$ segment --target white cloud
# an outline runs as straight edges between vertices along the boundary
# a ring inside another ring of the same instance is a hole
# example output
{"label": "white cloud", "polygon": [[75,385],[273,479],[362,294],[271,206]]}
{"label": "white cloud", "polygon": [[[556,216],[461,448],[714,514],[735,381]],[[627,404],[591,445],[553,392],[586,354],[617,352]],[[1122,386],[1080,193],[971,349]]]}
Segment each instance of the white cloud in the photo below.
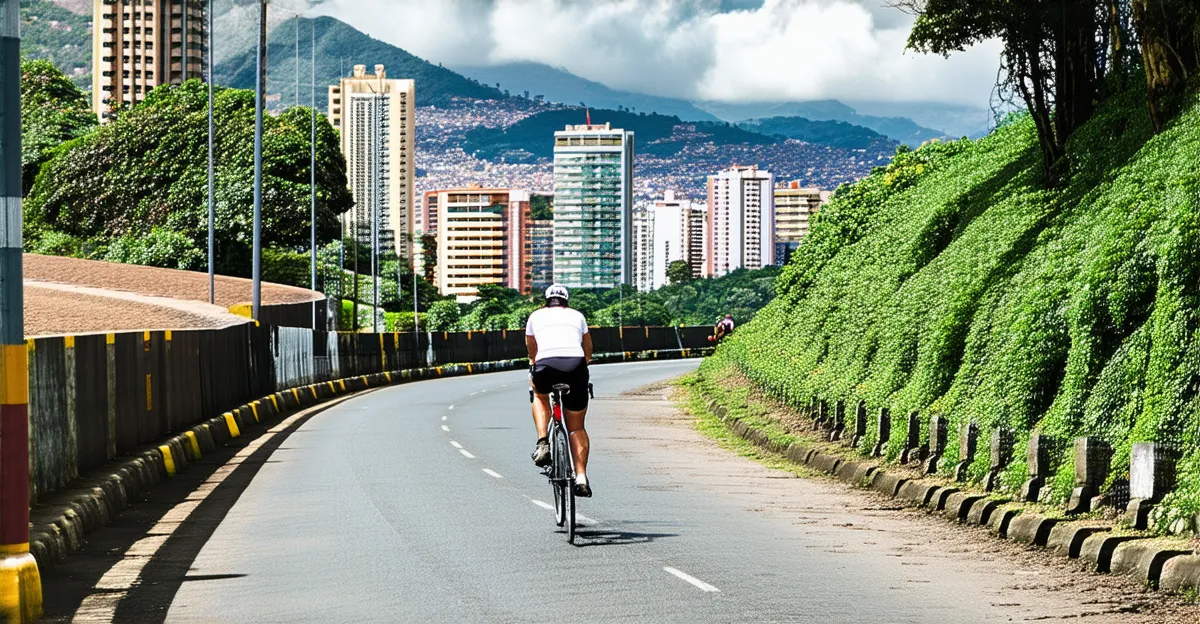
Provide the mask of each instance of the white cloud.
{"label": "white cloud", "polygon": [[484,65],[525,60],[546,63],[616,88],[657,95],[727,101],[837,99],[939,101],[985,106],[998,66],[999,44],[987,43],[947,59],[904,51],[912,18],[875,0],[590,0],[316,0],[313,12],[335,17],[431,61],[454,65]]}

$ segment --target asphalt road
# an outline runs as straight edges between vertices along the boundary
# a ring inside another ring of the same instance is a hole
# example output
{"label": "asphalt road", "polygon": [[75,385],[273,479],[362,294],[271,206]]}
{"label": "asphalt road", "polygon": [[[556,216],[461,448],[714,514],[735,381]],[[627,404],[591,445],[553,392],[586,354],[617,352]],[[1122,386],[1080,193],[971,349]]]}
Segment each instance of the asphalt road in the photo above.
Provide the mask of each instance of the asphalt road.
{"label": "asphalt road", "polygon": [[[1048,597],[1018,586],[1039,582],[1008,565],[922,552],[916,537],[935,523],[888,528],[888,523],[909,521],[869,516],[849,502],[864,499],[834,483],[796,479],[720,450],[696,433],[657,389],[630,396],[622,393],[693,370],[695,361],[596,366],[592,373],[598,394],[587,424],[593,440],[591,476],[596,498],[579,501],[583,524],[577,546],[569,545],[552,521],[550,486],[528,460],[533,438],[524,371],[398,385],[351,399],[308,419],[275,447],[263,449],[254,473],[244,477],[219,513],[191,522],[206,529],[189,540],[164,540],[116,612],[115,621],[222,622],[986,622],[1069,616],[1081,598],[1062,591]],[[92,621],[81,610],[75,621]]]}

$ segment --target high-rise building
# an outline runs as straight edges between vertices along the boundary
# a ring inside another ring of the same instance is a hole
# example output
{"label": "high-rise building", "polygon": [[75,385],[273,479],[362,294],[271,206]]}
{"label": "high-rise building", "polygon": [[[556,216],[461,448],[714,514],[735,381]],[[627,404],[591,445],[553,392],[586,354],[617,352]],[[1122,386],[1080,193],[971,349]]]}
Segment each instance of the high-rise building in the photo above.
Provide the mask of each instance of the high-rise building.
{"label": "high-rise building", "polygon": [[614,129],[607,123],[602,125],[570,125],[554,134],[554,281],[572,288],[611,288],[632,281],[632,180],[634,132]]}
{"label": "high-rise building", "polygon": [[775,262],[780,265],[785,264],[810,230],[810,219],[831,196],[831,192],[813,188],[802,187],[798,181],[792,181],[774,189],[775,211]]}
{"label": "high-rise building", "polygon": [[376,213],[380,251],[393,250],[402,258],[410,257],[415,229],[413,204],[414,170],[414,80],[388,79],[383,65],[375,65],[375,74],[367,75],[365,65],[355,65],[351,77],[343,77],[339,84],[329,86],[328,107],[330,123],[340,131],[342,151],[347,163],[347,174],[356,207],[342,216],[344,234],[355,238],[363,244],[370,245],[372,240],[372,215]]}
{"label": "high-rise building", "polygon": [[92,90],[93,108],[101,122],[107,121],[113,108],[120,105],[131,106],[142,101],[151,90],[162,84],[180,84],[185,80],[194,78],[205,79],[207,54],[205,0],[93,0],[93,63]]}
{"label": "high-rise building", "polygon": [[704,261],[704,246],[705,208],[703,204],[695,204],[684,198],[677,198],[673,191],[667,190],[662,200],[636,207],[634,213],[634,285],[638,290],[645,291],[657,289],[669,283],[667,271],[670,264],[679,261],[687,262],[694,278],[700,276]]}
{"label": "high-rise building", "polygon": [[705,276],[721,276],[739,268],[756,269],[774,264],[774,178],[771,173],[753,166],[735,166],[708,177],[708,253]]}
{"label": "high-rise building", "polygon": [[[531,220],[530,191],[511,189],[491,189],[472,186],[466,188],[434,191],[426,194],[426,204],[437,207],[437,254],[436,283],[441,294],[455,296],[459,301],[468,302],[477,297],[479,287],[486,284],[495,284],[529,293],[531,267],[528,253],[538,225],[548,230],[548,220]],[[538,242],[549,251],[548,240],[532,243],[535,250]]]}

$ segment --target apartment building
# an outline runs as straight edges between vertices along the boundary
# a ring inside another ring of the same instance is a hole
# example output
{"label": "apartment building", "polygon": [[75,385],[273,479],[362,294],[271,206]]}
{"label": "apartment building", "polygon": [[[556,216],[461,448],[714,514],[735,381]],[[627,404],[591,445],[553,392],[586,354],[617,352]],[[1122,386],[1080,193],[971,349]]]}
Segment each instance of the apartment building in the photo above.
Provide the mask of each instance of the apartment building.
{"label": "apartment building", "polygon": [[367,74],[365,65],[355,65],[351,77],[343,77],[338,84],[329,86],[328,101],[329,121],[340,133],[342,151],[347,163],[347,173],[356,207],[342,216],[344,234],[370,246],[374,236],[378,236],[380,251],[392,250],[401,258],[411,258],[415,229],[413,199],[414,187],[415,89],[413,80],[387,78],[384,65],[375,65],[373,74]]}
{"label": "apartment building", "polygon": [[797,180],[779,186],[774,190],[775,212],[775,260],[778,265],[786,264],[790,257],[810,230],[810,220],[828,200],[832,193],[818,188],[804,187]]}
{"label": "apartment building", "polygon": [[632,282],[632,181],[634,132],[611,128],[611,124],[595,125],[569,125],[554,134],[554,280],[570,288],[605,289]]}
{"label": "apartment building", "polygon": [[692,277],[700,277],[704,264],[704,246],[705,208],[703,204],[692,203],[686,198],[676,197],[673,191],[667,190],[662,199],[635,207],[633,223],[634,235],[634,286],[641,291],[655,290],[668,284],[667,269],[672,262],[686,261],[692,269]]}
{"label": "apartment building", "polygon": [[206,79],[207,38],[206,17],[207,0],[93,0],[93,63],[92,92],[93,108],[101,122],[106,122],[116,106],[131,106],[142,101],[151,90],[163,84],[179,84],[188,79]]}
{"label": "apartment building", "polygon": [[721,276],[740,268],[757,269],[773,264],[775,247],[774,175],[755,166],[735,166],[708,177],[708,222],[706,246],[708,255],[703,273],[707,276]]}

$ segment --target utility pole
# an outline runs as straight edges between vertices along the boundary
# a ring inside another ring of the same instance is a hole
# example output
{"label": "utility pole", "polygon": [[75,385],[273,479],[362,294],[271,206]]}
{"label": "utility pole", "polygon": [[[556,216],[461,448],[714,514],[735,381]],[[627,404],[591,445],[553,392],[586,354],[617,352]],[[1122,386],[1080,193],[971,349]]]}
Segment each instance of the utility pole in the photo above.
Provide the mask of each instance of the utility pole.
{"label": "utility pole", "polygon": [[28,364],[23,325],[22,218],[22,152],[20,78],[20,21],[18,0],[0,0],[0,196],[3,200],[4,219],[0,224],[0,345],[0,622],[34,622],[42,613],[42,594],[38,565],[29,550],[29,476]]}
{"label": "utility pole", "polygon": [[207,199],[208,219],[208,266],[209,288],[209,304],[215,304],[215,179],[214,158],[215,151],[214,88],[213,17],[213,0],[208,0],[206,17],[207,23],[208,95],[208,195]]}
{"label": "utility pole", "polygon": [[260,0],[259,33],[257,52],[254,163],[253,243],[252,248],[252,318],[257,321],[260,317],[261,299],[261,226],[263,169],[263,126],[265,78],[267,14],[267,0]]}
{"label": "utility pole", "polygon": [[374,142],[372,168],[373,178],[372,182],[371,247],[372,300],[373,304],[372,317],[372,331],[378,334],[379,286],[378,255],[379,247],[380,186],[383,182],[382,177],[382,160],[381,156],[382,140],[382,115],[383,87],[382,78],[378,76],[379,90],[374,97]]}
{"label": "utility pole", "polygon": [[[310,110],[311,126],[310,153],[310,231],[311,257],[310,286],[315,292],[317,285],[316,198],[316,116],[315,112],[316,84],[315,24],[315,19],[312,23],[311,44],[311,70],[312,74]],[[314,330],[319,329],[316,325],[317,321],[316,302],[314,302],[312,324]]]}

